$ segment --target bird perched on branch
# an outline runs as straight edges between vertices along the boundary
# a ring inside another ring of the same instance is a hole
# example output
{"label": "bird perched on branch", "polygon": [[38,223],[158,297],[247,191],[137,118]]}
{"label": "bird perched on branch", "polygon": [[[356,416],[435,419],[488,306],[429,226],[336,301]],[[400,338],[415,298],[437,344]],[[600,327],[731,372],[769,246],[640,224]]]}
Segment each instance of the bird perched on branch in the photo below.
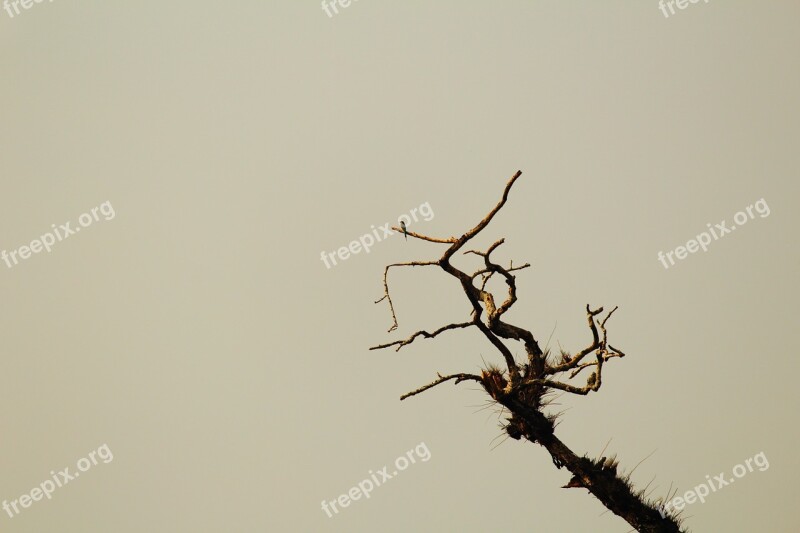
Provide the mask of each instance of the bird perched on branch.
{"label": "bird perched on branch", "polygon": [[407,230],[405,222],[401,220],[400,222],[400,226],[403,231],[406,241],[407,239]]}

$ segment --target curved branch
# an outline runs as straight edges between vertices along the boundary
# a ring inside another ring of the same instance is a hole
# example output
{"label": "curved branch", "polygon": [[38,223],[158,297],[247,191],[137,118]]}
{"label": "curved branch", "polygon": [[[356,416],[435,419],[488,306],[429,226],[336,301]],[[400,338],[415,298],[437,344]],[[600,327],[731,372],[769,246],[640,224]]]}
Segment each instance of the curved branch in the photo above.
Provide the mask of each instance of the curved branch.
{"label": "curved branch", "polygon": [[560,382],[547,379],[539,379],[531,380],[531,382],[543,385],[546,387],[562,390],[571,393],[581,395],[585,395],[592,391],[598,391],[601,385],[601,373],[603,364],[605,360],[602,353],[598,353],[596,363],[591,363],[597,366],[597,371],[592,373],[588,378],[584,387],[580,387]]}
{"label": "curved branch", "polygon": [[464,328],[475,325],[475,322],[467,322],[463,323],[455,323],[444,326],[436,330],[432,333],[422,330],[415,333],[405,340],[400,340],[385,344],[368,348],[371,350],[381,349],[396,345],[399,347],[394,351],[399,351],[402,347],[411,343],[418,337],[422,336],[426,338],[431,338],[435,337],[441,333],[448,330]]}
{"label": "curved branch", "polygon": [[500,351],[503,356],[509,371],[509,375],[511,379],[511,384],[516,384],[519,380],[520,377],[519,368],[514,359],[513,355],[509,349],[485,324],[476,319],[476,324],[481,331],[494,346]]}
{"label": "curved branch", "polygon": [[501,198],[497,205],[477,225],[457,239],[450,248],[446,251],[441,260],[445,262],[449,261],[450,257],[464,245],[468,241],[486,227],[507,201],[510,190],[516,180],[518,179],[522,172],[519,169],[512,177],[506,185]]}
{"label": "curved branch", "polygon": [[[603,306],[593,311],[590,308],[588,303],[586,306],[587,318],[593,337],[592,344],[582,350],[574,357],[561,364],[547,367],[544,372],[549,375],[553,375],[561,372],[575,368],[585,356],[601,347],[600,338],[595,321],[594,317],[603,312]],[[603,320],[603,325],[606,323]]]}
{"label": "curved branch", "polygon": [[388,332],[391,332],[397,328],[398,324],[392,300],[389,293],[388,282],[387,278],[389,269],[394,266],[435,266],[439,263],[435,261],[426,261],[422,262],[418,261],[413,261],[409,262],[391,264],[385,267],[383,279],[384,289],[384,296],[373,303],[377,304],[385,299],[388,301],[393,320],[393,325],[389,328]]}
{"label": "curved branch", "polygon": [[[507,183],[500,201],[477,225],[458,238],[438,239],[414,233],[408,233],[416,238],[450,245],[438,261],[401,263],[389,265],[384,272],[384,297],[377,301],[388,300],[394,323],[389,332],[397,328],[397,321],[388,288],[388,269],[393,266],[437,266],[458,280],[472,308],[472,321],[446,325],[432,332],[418,331],[405,340],[400,340],[370,348],[375,349],[397,346],[397,350],[420,337],[432,338],[447,330],[476,326],[502,355],[508,367],[508,380],[504,378],[505,372],[491,366],[479,376],[471,374],[438,375],[436,381],[401,396],[401,400],[414,396],[447,381],[458,383],[467,380],[480,382],[493,399],[512,413],[505,428],[509,436],[518,440],[523,437],[545,447],[558,468],[566,467],[574,475],[567,487],[585,487],[608,508],[639,531],[671,533],[681,531],[679,520],[674,514],[663,515],[642,496],[643,492],[635,492],[626,478],[617,475],[616,468],[608,466],[604,458],[599,461],[577,456],[554,435],[554,417],[546,415],[542,409],[548,404],[544,396],[552,389],[583,395],[600,390],[604,363],[615,357],[625,357],[624,353],[607,343],[606,323],[617,308],[598,320],[603,308],[593,310],[586,305],[587,320],[592,334],[591,344],[572,357],[562,350],[562,357],[558,364],[549,364],[532,333],[525,329],[502,321],[501,317],[517,300],[515,276],[510,273],[530,266],[513,267],[513,261],[507,269],[491,261],[490,254],[505,241],[501,239],[491,245],[486,252],[471,250],[463,253],[483,257],[485,267],[470,276],[452,265],[449,260],[467,242],[485,228],[507,201],[510,189],[522,172],[517,172]],[[496,308],[493,294],[485,289],[494,274],[502,275],[508,286],[508,298]],[[549,377],[570,370],[569,380],[588,367],[596,367],[582,388]],[[528,355],[528,364],[517,364],[505,340],[522,341]],[[596,362],[581,362],[589,353],[594,353]],[[483,276],[480,288],[476,287],[476,278]],[[480,320],[485,308],[486,322]]]}

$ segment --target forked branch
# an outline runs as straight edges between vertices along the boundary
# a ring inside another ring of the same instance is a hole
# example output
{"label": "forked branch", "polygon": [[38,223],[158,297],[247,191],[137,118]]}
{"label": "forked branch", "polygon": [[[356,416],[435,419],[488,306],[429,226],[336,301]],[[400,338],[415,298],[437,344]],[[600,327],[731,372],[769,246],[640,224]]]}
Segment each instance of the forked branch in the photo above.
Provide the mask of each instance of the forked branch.
{"label": "forked branch", "polygon": [[[486,227],[505,204],[511,188],[520,175],[518,170],[507,183],[500,200],[480,222],[460,237],[436,238],[409,231],[407,235],[424,241],[449,245],[439,259],[432,261],[417,261],[391,264],[385,268],[383,278],[384,294],[376,303],[387,299],[393,323],[388,332],[398,329],[398,322],[389,289],[388,272],[391,267],[437,266],[458,280],[471,308],[471,321],[449,324],[430,332],[423,330],[411,334],[408,338],[374,346],[370,350],[407,346],[420,337],[433,338],[446,331],[476,327],[504,358],[506,370],[490,366],[479,375],[463,373],[442,376],[422,387],[401,396],[401,400],[417,395],[445,382],[475,381],[480,383],[493,400],[505,407],[511,414],[504,428],[510,437],[537,443],[546,448],[557,468],[566,467],[573,475],[567,486],[586,488],[608,508],[640,532],[667,533],[681,533],[679,521],[672,513],[662,517],[654,505],[645,501],[641,492],[634,491],[627,479],[616,475],[616,466],[609,468],[605,460],[595,461],[575,454],[554,435],[554,418],[542,413],[547,401],[542,399],[549,391],[558,390],[580,395],[600,391],[604,364],[613,358],[626,356],[623,352],[608,344],[606,324],[617,308],[613,309],[604,316],[602,307],[593,310],[587,304],[586,315],[592,342],[573,356],[563,350],[560,360],[550,362],[530,330],[502,321],[503,316],[517,301],[516,277],[511,273],[529,267],[528,262],[515,268],[512,261],[507,269],[491,259],[491,255],[505,240],[496,240],[486,251],[470,250],[464,253],[483,257],[483,266],[470,275],[449,263],[454,254]],[[501,276],[509,289],[504,300],[498,307],[494,295],[486,286],[493,276]],[[521,342],[527,355],[527,363],[518,365],[506,341]],[[594,367],[582,387],[558,380],[559,375],[569,371],[566,382],[590,367]],[[594,361],[584,361],[590,354],[594,354]]]}

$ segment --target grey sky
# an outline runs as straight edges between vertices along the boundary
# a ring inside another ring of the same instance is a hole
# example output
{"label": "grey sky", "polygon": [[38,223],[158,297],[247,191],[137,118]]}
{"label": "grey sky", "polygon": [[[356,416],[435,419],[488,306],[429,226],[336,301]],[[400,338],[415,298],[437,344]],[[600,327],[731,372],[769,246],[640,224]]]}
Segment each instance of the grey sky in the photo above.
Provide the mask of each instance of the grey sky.
{"label": "grey sky", "polygon": [[[607,365],[599,394],[561,398],[559,437],[577,453],[616,453],[627,470],[657,449],[633,474],[636,485],[687,490],[763,451],[770,467],[747,475],[685,511],[693,531],[796,531],[800,512],[787,506],[800,475],[793,335],[798,319],[798,130],[800,82],[797,2],[699,2],[665,19],[656,1],[636,2],[395,2],[360,0],[329,18],[318,2],[68,2],[37,3],[12,18],[0,10],[0,170],[0,250],[13,250],[108,200],[116,215],[11,268],[0,262],[4,359],[0,499],[13,500],[105,443],[115,456],[11,519],[0,510],[0,530],[14,532],[419,531],[620,532],[631,529],[581,489],[560,490],[569,479],[539,446],[511,440],[499,445],[498,409],[479,410],[488,398],[473,385],[445,385],[401,403],[397,398],[447,372],[477,372],[483,361],[500,362],[490,345],[472,331],[453,332],[394,351],[369,352],[371,346],[469,317],[469,307],[452,279],[432,269],[397,271],[390,277],[400,328],[388,335],[391,316],[380,298],[383,266],[394,261],[435,259],[443,247],[396,236],[327,270],[320,257],[427,202],[436,216],[408,227],[435,236],[459,235],[485,216],[516,169],[524,171],[506,206],[475,245],[506,237],[498,258],[534,265],[518,274],[519,301],[507,319],[531,330],[542,343],[577,351],[589,341],[584,305],[620,307],[608,326],[612,342],[629,355]],[[319,507],[424,442],[431,459],[417,463],[330,519]],[[656,258],[763,198],[771,210],[667,269]]]}

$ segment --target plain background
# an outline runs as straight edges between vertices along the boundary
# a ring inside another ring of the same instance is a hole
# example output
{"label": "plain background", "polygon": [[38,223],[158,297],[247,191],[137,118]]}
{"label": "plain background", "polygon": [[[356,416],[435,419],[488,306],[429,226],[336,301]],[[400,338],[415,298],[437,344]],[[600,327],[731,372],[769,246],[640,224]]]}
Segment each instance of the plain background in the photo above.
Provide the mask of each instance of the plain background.
{"label": "plain background", "polygon": [[[406,269],[390,276],[400,327],[387,335],[391,319],[380,297],[382,269],[388,262],[437,258],[443,246],[394,236],[328,270],[319,253],[334,250],[427,201],[436,216],[411,228],[441,237],[459,235],[486,215],[517,168],[524,171],[503,211],[471,248],[507,238],[496,258],[534,265],[518,274],[519,300],[507,319],[533,331],[540,343],[576,351],[589,341],[584,305],[621,306],[609,324],[610,341],[629,355],[606,366],[602,390],[587,397],[562,396],[553,411],[566,410],[556,434],[577,453],[617,453],[626,471],[655,451],[634,473],[634,483],[662,497],[671,485],[683,492],[763,451],[771,467],[747,475],[684,511],[693,531],[798,531],[797,376],[798,271],[799,5],[792,1],[701,1],[665,19],[655,1],[503,2],[359,0],[329,19],[317,1],[56,2],[42,2],[12,18],[0,11],[0,249],[13,250],[107,200],[117,217],[94,225],[11,269],[0,263],[2,341],[0,498],[13,500],[106,442],[115,456],[12,519],[0,513],[0,530],[12,532],[423,531],[620,532],[631,529],[582,489],[560,490],[569,478],[539,446],[501,438],[499,412],[473,384],[445,385],[402,403],[397,398],[447,372],[472,372],[500,358],[475,331],[453,332],[394,351],[368,351],[367,347],[468,318],[469,307],[453,279],[434,269]],[[666,271],[656,253],[672,249],[763,197],[772,210]],[[330,519],[320,507],[423,441],[432,454]],[[466,269],[476,258],[457,259]]]}

